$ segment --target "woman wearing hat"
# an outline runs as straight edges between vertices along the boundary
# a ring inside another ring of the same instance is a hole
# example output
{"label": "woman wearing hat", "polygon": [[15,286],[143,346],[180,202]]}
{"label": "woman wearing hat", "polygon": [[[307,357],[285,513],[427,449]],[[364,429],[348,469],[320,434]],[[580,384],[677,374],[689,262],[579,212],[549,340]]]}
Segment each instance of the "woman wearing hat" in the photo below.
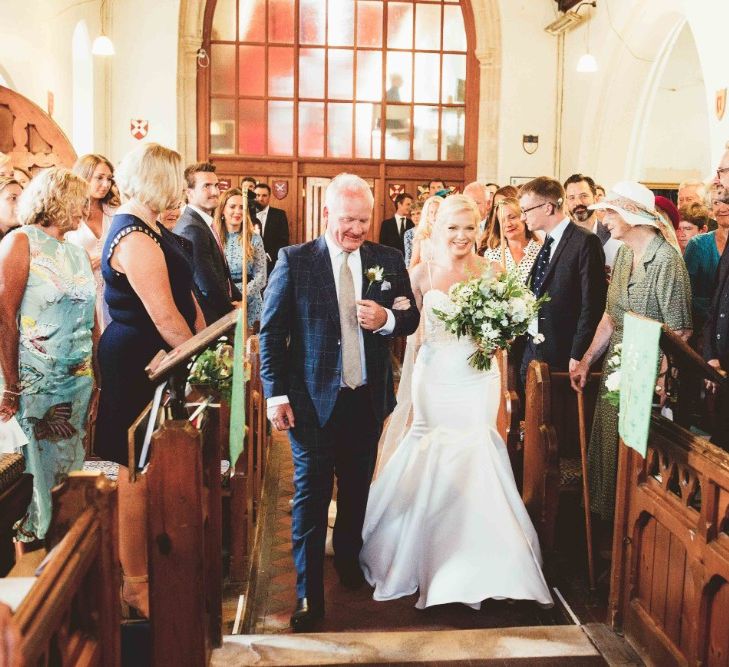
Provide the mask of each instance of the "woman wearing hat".
{"label": "woman wearing hat", "polygon": [[[589,208],[606,210],[603,222],[614,238],[624,242],[618,252],[607,296],[606,309],[589,348],[571,374],[572,386],[579,391],[584,387],[591,364],[608,351],[606,358],[610,358],[616,345],[622,342],[624,314],[630,311],[661,322],[685,339],[690,335],[692,326],[690,281],[681,255],[668,240],[674,232],[656,211],[653,192],[641,184],[626,181],[618,183],[604,199]],[[588,474],[591,496],[591,509],[605,519],[613,517],[617,466],[618,426],[618,410],[603,399],[598,399],[588,451]],[[604,377],[600,395],[604,394]]]}

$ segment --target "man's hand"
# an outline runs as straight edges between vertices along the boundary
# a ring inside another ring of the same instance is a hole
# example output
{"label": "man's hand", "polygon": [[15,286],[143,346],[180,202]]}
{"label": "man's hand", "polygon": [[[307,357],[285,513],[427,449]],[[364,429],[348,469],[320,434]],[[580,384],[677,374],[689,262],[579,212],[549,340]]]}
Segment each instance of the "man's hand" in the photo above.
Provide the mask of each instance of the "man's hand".
{"label": "man's hand", "polygon": [[569,372],[572,373],[578,366],[580,362],[578,360],[570,358],[569,362],[568,367]]}
{"label": "man's hand", "polygon": [[387,313],[383,307],[371,300],[360,300],[356,302],[357,308],[358,321],[361,328],[370,331],[375,331],[383,327],[387,321]]}
{"label": "man's hand", "polygon": [[267,415],[274,428],[275,428],[279,431],[285,431],[295,426],[294,415],[290,403],[284,403],[272,407],[267,410]]}
{"label": "man's hand", "polygon": [[[713,368],[721,374],[725,374],[725,371],[722,370],[720,363],[718,359],[712,359],[707,361],[707,364]],[[717,384],[710,380],[705,380],[705,386],[707,390],[711,393],[716,393],[717,388]]]}

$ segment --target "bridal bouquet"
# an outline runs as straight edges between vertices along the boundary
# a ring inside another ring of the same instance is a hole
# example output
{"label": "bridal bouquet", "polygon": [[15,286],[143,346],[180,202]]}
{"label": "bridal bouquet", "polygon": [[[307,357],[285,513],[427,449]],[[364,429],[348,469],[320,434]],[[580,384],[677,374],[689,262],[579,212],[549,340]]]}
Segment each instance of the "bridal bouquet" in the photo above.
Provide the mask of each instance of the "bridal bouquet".
{"label": "bridal bouquet", "polygon": [[471,279],[452,285],[449,291],[450,303],[443,309],[433,309],[436,316],[444,322],[447,330],[459,337],[470,336],[478,348],[469,358],[471,365],[479,370],[490,370],[491,358],[498,348],[509,349],[515,337],[526,334],[530,323],[542,305],[550,298],[546,294],[538,299],[514,271],[497,274],[489,272],[480,277]]}

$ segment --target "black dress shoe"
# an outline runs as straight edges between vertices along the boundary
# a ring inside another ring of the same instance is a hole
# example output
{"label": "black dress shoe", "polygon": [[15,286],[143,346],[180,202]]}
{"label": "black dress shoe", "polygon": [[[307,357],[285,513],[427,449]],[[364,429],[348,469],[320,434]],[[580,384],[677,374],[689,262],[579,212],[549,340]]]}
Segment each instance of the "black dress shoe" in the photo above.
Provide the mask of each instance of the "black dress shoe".
{"label": "black dress shoe", "polygon": [[324,617],[324,613],[323,609],[309,604],[307,598],[299,598],[295,609],[290,619],[290,626],[295,633],[301,633],[310,632],[316,629],[320,622]]}

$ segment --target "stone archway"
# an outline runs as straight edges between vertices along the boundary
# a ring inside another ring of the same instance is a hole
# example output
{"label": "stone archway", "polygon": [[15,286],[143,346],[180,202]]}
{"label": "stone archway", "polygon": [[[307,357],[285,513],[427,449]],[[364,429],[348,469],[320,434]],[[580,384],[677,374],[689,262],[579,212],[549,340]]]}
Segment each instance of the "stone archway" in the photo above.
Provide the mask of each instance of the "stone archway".
{"label": "stone archway", "polygon": [[[479,107],[477,175],[480,180],[492,179],[497,175],[499,148],[499,118],[501,87],[501,33],[499,0],[471,0],[470,9],[473,13],[476,30],[476,48],[475,53],[480,65],[480,103]],[[177,91],[178,149],[188,162],[197,156],[197,110],[196,106],[197,88],[197,51],[202,46],[205,3],[195,0],[180,0]]]}

